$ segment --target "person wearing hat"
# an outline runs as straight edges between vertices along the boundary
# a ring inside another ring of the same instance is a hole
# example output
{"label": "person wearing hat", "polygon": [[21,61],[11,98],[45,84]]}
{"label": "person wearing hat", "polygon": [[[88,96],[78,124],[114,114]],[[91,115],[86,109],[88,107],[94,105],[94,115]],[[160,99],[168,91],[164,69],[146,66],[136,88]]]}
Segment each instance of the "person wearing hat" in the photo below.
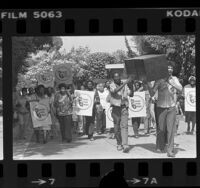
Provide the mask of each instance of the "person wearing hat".
{"label": "person wearing hat", "polygon": [[[187,134],[193,134],[194,132],[194,130],[196,122],[196,112],[191,112],[187,111],[186,113],[185,111],[185,122],[186,122],[188,126],[187,127]],[[184,89],[187,88],[196,88],[196,77],[194,76],[190,76],[188,80],[189,84],[184,87]],[[190,122],[192,122],[192,128],[190,131]]]}

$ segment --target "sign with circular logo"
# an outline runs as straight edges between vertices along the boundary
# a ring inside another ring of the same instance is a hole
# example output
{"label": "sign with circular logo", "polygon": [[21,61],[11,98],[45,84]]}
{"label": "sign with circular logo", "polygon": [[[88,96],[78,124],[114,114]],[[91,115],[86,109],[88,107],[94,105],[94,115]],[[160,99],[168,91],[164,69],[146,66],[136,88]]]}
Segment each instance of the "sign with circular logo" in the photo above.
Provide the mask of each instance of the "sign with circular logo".
{"label": "sign with circular logo", "polygon": [[46,105],[38,103],[38,105],[37,103],[34,107],[33,105],[33,115],[35,119],[39,121],[43,121],[48,118],[49,112],[48,114],[48,109]]}
{"label": "sign with circular logo", "polygon": [[195,90],[191,90],[193,91],[189,91],[186,96],[186,100],[189,105],[193,107],[197,106],[196,105],[196,95]]}
{"label": "sign with circular logo", "polygon": [[90,108],[92,104],[92,98],[87,94],[82,93],[78,98],[77,100],[77,104],[78,108],[80,108],[82,110],[86,110]]}
{"label": "sign with circular logo", "polygon": [[49,73],[42,73],[44,74],[40,74],[40,80],[44,82],[45,83],[52,83],[53,81],[53,74]]}
{"label": "sign with circular logo", "polygon": [[62,82],[64,82],[72,79],[72,75],[71,68],[72,67],[64,65],[62,66],[58,66],[55,71],[55,76],[57,80],[57,81]]}
{"label": "sign with circular logo", "polygon": [[130,98],[130,110],[134,112],[138,112],[142,111],[145,106],[145,101],[142,97],[138,95],[134,95],[134,97]]}
{"label": "sign with circular logo", "polygon": [[107,114],[106,114],[109,120],[113,122],[112,113],[112,107],[109,107],[107,110]]}

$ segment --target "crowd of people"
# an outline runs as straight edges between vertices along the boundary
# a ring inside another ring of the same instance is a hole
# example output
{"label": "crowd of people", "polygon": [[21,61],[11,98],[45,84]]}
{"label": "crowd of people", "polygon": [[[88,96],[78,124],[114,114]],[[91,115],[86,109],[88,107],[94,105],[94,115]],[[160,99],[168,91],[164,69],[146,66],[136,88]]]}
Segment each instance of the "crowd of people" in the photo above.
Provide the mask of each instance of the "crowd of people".
{"label": "crowd of people", "polygon": [[[91,79],[75,89],[91,91],[95,91],[93,110],[92,116],[80,116],[75,113],[79,96],[76,96],[74,92],[75,88],[73,84],[67,85],[64,83],[59,84],[57,90],[51,87],[45,88],[44,85],[39,85],[35,88],[23,88],[19,93],[16,91],[13,97],[14,113],[14,118],[17,119],[20,129],[19,139],[26,139],[26,131],[32,129],[34,132],[36,138],[36,142],[40,142],[41,136],[42,134],[43,143],[47,142],[49,137],[54,138],[60,135],[62,142],[66,142],[69,143],[73,141],[73,133],[77,134],[78,136],[87,135],[89,140],[94,141],[95,139],[94,133],[101,134],[108,133],[108,137],[112,139],[116,139],[117,145],[117,150],[121,150],[126,153],[129,151],[128,138],[128,122],[129,116],[128,112],[129,104],[128,96],[133,97],[135,92],[145,91],[146,111],[146,117],[136,117],[131,119],[135,138],[140,138],[139,129],[141,124],[143,121],[146,136],[150,134],[150,129],[152,128],[156,129],[156,150],[162,152],[160,153],[166,152],[168,157],[174,157],[174,137],[177,132],[179,121],[178,117],[185,115],[185,120],[187,124],[187,134],[193,134],[196,122],[196,112],[184,112],[184,88],[195,88],[196,83],[196,79],[193,75],[188,79],[189,84],[183,87],[180,83],[177,77],[173,76],[173,66],[169,64],[168,69],[169,74],[167,78],[162,79],[152,82],[148,82],[144,79],[140,81],[132,79],[133,77],[128,78],[126,81],[122,81],[119,73],[114,73],[112,80],[95,84]],[[51,116],[52,124],[35,128],[33,126],[30,110],[30,102],[43,100],[41,99],[49,99],[49,112]],[[107,130],[106,121],[106,106],[109,102],[112,109],[113,127]],[[190,124],[192,121],[192,129],[190,129]]]}

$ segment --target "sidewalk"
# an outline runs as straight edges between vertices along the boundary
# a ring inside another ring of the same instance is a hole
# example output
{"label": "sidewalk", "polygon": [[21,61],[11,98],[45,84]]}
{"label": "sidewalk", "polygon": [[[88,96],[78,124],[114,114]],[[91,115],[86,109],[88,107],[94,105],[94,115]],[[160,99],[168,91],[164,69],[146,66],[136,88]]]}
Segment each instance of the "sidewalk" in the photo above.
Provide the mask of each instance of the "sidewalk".
{"label": "sidewalk", "polygon": [[[59,139],[51,140],[45,144],[40,144],[36,143],[32,140],[29,142],[18,142],[14,143],[13,154],[14,152],[14,159],[19,160],[37,159],[40,160],[51,159],[49,160],[58,159],[68,159],[72,160],[77,159],[112,159],[116,158],[121,159],[125,158],[128,159],[135,158],[133,159],[142,158],[167,158],[166,153],[159,153],[155,151],[155,143],[156,139],[155,130],[152,130],[150,136],[143,135],[143,125],[141,125],[140,130],[141,137],[137,138],[133,137],[134,134],[131,126],[129,126],[129,141],[130,149],[129,153],[124,153],[121,151],[117,151],[116,146],[116,140],[107,138],[106,134],[100,135],[95,135],[95,141],[91,141],[87,139],[87,136],[78,137],[74,137],[73,142],[71,143],[61,143]],[[178,133],[181,133],[175,137],[175,146],[176,158],[192,158],[196,157],[196,135],[186,135],[186,125],[184,122],[180,122]]]}

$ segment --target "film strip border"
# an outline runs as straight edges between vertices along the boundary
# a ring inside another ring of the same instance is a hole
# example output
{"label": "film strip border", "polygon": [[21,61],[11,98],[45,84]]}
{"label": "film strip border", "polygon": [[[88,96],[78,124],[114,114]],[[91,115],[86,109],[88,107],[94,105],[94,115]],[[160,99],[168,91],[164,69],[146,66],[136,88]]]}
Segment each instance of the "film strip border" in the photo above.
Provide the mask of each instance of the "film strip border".
{"label": "film strip border", "polygon": [[[174,186],[199,185],[200,182],[198,178],[200,162],[199,161],[199,152],[197,147],[197,159],[176,159],[170,160],[166,159],[142,160],[105,160],[61,161],[12,161],[12,154],[12,122],[10,118],[12,115],[12,110],[5,107],[4,114],[4,160],[0,165],[0,184],[3,187],[32,187],[36,185],[30,183],[34,180],[40,179],[46,182],[46,184],[57,187],[63,187],[67,186],[72,187],[91,187],[98,186],[102,177],[113,169],[120,175],[125,177],[127,181],[130,180],[129,185],[164,186]],[[172,16],[167,17],[167,9],[119,9],[73,10],[64,10],[60,10],[64,15],[59,19],[53,18],[41,18],[35,19],[31,16],[27,18],[12,18],[0,20],[0,34],[3,38],[3,77],[4,83],[9,83],[4,87],[4,91],[11,88],[12,80],[11,82],[12,73],[4,70],[9,70],[10,66],[8,65],[12,60],[12,51],[11,36],[49,36],[47,35],[58,36],[101,35],[129,35],[178,34],[191,34],[196,36],[197,52],[200,48],[199,43],[200,20],[199,17],[184,17],[184,9],[172,9]],[[4,101],[8,106],[12,106],[12,96],[4,92]],[[41,10],[39,13],[45,17],[53,10]],[[33,15],[34,10],[23,10],[29,15]],[[198,53],[196,53],[196,60],[200,59]],[[5,11],[17,13],[19,11]],[[197,134],[197,143],[199,143],[199,138]],[[199,133],[199,128],[197,125],[197,133]],[[53,179],[55,179],[55,183],[51,184]],[[194,11],[194,9],[188,9],[186,10]],[[154,183],[156,179],[157,183]]]}
{"label": "film strip border", "polygon": [[106,35],[110,34],[115,35],[134,33],[135,34],[147,34],[151,33],[162,34],[179,33],[190,34],[198,31],[200,13],[198,9],[142,9],[98,9],[74,10],[68,9],[70,10],[51,10],[31,11],[23,10],[17,11],[9,10],[1,12],[0,27],[0,33],[4,34],[8,32],[17,35],[39,35],[48,34],[52,35],[56,34],[67,35]]}
{"label": "film strip border", "polygon": [[[107,183],[114,183],[120,183],[124,181],[130,186],[138,186],[136,185],[145,186],[186,186],[190,185],[197,186],[198,180],[198,169],[199,164],[191,160],[183,164],[183,162],[177,160],[169,161],[171,160],[152,162],[139,160],[128,161],[118,160],[118,162],[114,162],[109,160],[106,160],[102,162],[94,161],[95,162],[87,161],[65,162],[60,161],[48,162],[37,161],[15,162],[13,165],[13,172],[9,174],[12,175],[12,181],[15,182],[15,187],[32,187],[37,186],[31,183],[37,180],[43,181],[47,185],[51,185],[57,187],[98,187],[101,183],[103,186],[104,180]],[[1,180],[3,176],[3,167],[1,164],[0,169],[0,184],[3,188],[5,183]],[[124,177],[124,180],[116,179],[116,178]],[[116,175],[113,177],[108,175],[110,174],[108,173]],[[106,177],[112,178],[108,181],[107,181]]]}

